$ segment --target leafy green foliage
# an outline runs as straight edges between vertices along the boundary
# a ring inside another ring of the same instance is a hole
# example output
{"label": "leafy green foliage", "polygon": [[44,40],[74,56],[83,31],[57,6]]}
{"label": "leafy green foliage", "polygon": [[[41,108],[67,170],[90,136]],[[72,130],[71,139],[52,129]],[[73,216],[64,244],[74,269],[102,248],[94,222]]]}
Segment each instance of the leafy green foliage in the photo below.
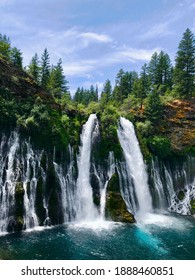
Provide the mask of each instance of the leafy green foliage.
{"label": "leafy green foliage", "polygon": [[[169,145],[162,136],[155,136],[160,134],[166,135],[167,129],[161,121],[166,110],[168,103],[179,97],[192,97],[194,90],[194,76],[195,72],[194,65],[194,36],[191,31],[187,30],[184,35],[179,47],[176,60],[176,66],[174,70],[174,89],[172,80],[173,70],[169,56],[164,52],[154,53],[148,65],[144,64],[139,75],[134,71],[125,71],[121,68],[116,77],[115,86],[112,91],[111,80],[106,80],[99,101],[98,98],[98,90],[97,86],[91,85],[89,89],[78,88],[73,98],[68,91],[68,82],[63,72],[62,62],[61,58],[56,65],[50,67],[50,57],[46,47],[44,51],[40,62],[37,54],[34,55],[27,69],[27,73],[21,71],[22,67],[22,53],[16,48],[12,48],[9,39],[5,36],[0,35],[0,122],[5,126],[18,126],[22,133],[32,136],[34,141],[49,148],[54,146],[57,148],[65,147],[70,143],[76,150],[80,142],[80,135],[83,125],[91,113],[96,113],[99,120],[101,134],[99,156],[105,159],[108,155],[108,151],[114,151],[116,157],[120,158],[121,150],[118,140],[117,131],[119,116],[122,115],[134,122],[136,125],[136,130],[140,145],[145,158],[150,156],[147,145],[147,138],[154,135],[149,141],[149,146],[151,151],[162,156],[161,154],[169,154]],[[6,66],[9,70],[9,77],[5,77],[4,70]],[[188,122],[187,116],[182,122]],[[1,66],[2,61],[5,63],[4,67]],[[169,120],[173,121],[172,115]],[[165,153],[161,151],[165,149]]]}
{"label": "leafy green foliage", "polygon": [[137,130],[141,133],[142,136],[147,136],[151,135],[153,129],[152,125],[150,121],[146,120],[145,122],[137,122],[136,125]]}
{"label": "leafy green foliage", "polygon": [[154,90],[153,92],[149,94],[146,101],[145,110],[145,114],[149,121],[150,121],[154,124],[158,124],[162,118],[163,109],[162,105],[158,92]]}
{"label": "leafy green foliage", "polygon": [[170,155],[171,151],[171,147],[170,140],[168,138],[161,136],[155,136],[149,139],[149,146],[152,152],[158,156],[162,158],[164,158]]}
{"label": "leafy green foliage", "polygon": [[115,153],[115,157],[119,157],[121,153],[121,148],[119,144],[117,135],[117,131],[119,116],[117,108],[112,105],[108,105],[105,109],[100,115],[100,120],[101,124],[100,128],[101,132],[101,148],[100,152],[102,157],[108,156],[109,151],[113,151]]}

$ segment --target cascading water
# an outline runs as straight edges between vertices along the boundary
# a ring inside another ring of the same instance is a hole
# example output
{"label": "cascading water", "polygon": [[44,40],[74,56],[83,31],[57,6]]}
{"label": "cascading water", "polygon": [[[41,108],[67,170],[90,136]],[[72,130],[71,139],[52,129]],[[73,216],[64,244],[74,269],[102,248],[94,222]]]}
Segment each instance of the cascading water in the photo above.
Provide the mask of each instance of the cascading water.
{"label": "cascading water", "polygon": [[168,170],[165,166],[164,164],[160,164],[158,158],[156,158],[152,160],[151,169],[150,167],[151,173],[151,177],[154,187],[154,195],[153,199],[154,201],[155,207],[162,211],[167,209],[170,204],[171,196],[173,195],[174,191],[173,186],[173,182],[170,175]]}
{"label": "cascading water", "polygon": [[108,164],[109,168],[107,174],[107,179],[102,189],[101,188],[100,196],[101,194],[100,203],[100,217],[103,221],[105,218],[105,213],[106,199],[106,195],[108,183],[112,176],[115,172],[115,163],[114,154],[113,152],[109,152]]}
{"label": "cascading water", "polygon": [[98,216],[98,212],[93,202],[93,197],[92,188],[90,182],[90,160],[91,154],[92,138],[92,134],[95,127],[95,124],[97,120],[97,118],[95,114],[91,114],[88,120],[84,126],[83,125],[83,129],[81,137],[81,143],[80,150],[78,158],[78,176],[76,184],[77,186],[77,207],[76,220],[79,221],[92,221],[96,220]]}
{"label": "cascading water", "polygon": [[140,150],[139,144],[134,130],[133,124],[125,118],[121,117],[120,120],[120,125],[118,129],[118,136],[121,146],[123,150],[126,162],[127,168],[127,176],[129,176],[129,182],[132,181],[134,188],[136,199],[130,199],[134,201],[137,201],[138,205],[134,211],[135,214],[141,216],[152,211],[152,202],[148,184],[147,180],[148,180],[145,166],[142,154]]}
{"label": "cascading water", "polygon": [[[132,123],[121,117],[118,132],[118,137],[124,153],[125,160],[115,162],[114,153],[110,151],[107,163],[104,159],[104,166],[93,156],[97,153],[92,153],[93,148],[97,151],[97,144],[99,140],[99,127],[96,115],[92,114],[84,126],[81,136],[81,144],[79,154],[77,160],[77,169],[73,149],[69,145],[66,160],[60,164],[56,162],[49,162],[46,152],[35,151],[29,141],[22,140],[17,132],[12,132],[10,136],[4,135],[0,135],[0,232],[12,231],[17,230],[18,222],[20,222],[20,230],[23,222],[23,229],[30,229],[40,225],[50,225],[53,221],[68,222],[74,221],[88,223],[95,222],[97,226],[103,225],[105,220],[105,215],[106,195],[108,183],[114,173],[118,172],[121,193],[129,212],[133,213],[138,221],[148,218],[144,215],[152,212],[152,204],[158,213],[163,211],[168,210],[184,215],[193,215],[192,204],[194,205],[195,197],[195,182],[194,175],[195,157],[188,157],[185,161],[173,163],[170,161],[163,161],[154,157],[152,164],[148,166],[150,177],[149,181],[151,188],[148,187],[148,179],[145,166]],[[52,199],[56,199],[59,204],[56,216],[51,205]],[[42,159],[42,154],[46,155],[45,165]],[[97,207],[94,202],[99,202],[100,198],[100,207]],[[53,181],[47,185],[50,175]],[[52,189],[54,183],[57,183],[56,188]],[[51,188],[54,196],[51,198]],[[75,178],[78,170],[78,178]]]}
{"label": "cascading water", "polygon": [[24,170],[23,178],[24,198],[24,207],[25,211],[24,216],[25,228],[27,229],[35,227],[39,225],[38,218],[36,214],[35,208],[36,190],[37,186],[38,170],[38,166],[40,161],[39,159],[34,153],[30,146],[29,142],[26,142],[27,153],[23,159],[23,166],[27,165],[26,166],[26,170]]}
{"label": "cascading water", "polygon": [[10,221],[12,220],[12,214],[15,203],[15,189],[17,180],[19,176],[19,169],[18,162],[16,156],[17,149],[19,148],[19,138],[17,133],[13,132],[10,137],[7,144],[7,139],[4,135],[2,138],[0,150],[0,232],[6,232]]}
{"label": "cascading water", "polygon": [[61,196],[64,218],[64,222],[69,222],[74,220],[75,219],[76,211],[75,207],[76,209],[75,203],[76,199],[75,195],[76,191],[75,188],[76,188],[75,184],[74,175],[74,155],[73,150],[69,144],[68,148],[70,160],[66,175],[61,165],[59,165],[55,162],[54,161],[54,166],[57,177],[60,184],[61,190]]}
{"label": "cascading water", "polygon": [[[3,135],[1,139],[0,152],[0,232],[5,232],[14,230],[15,227],[18,220],[23,224],[23,229],[27,229],[35,227],[39,225],[38,218],[36,212],[36,194],[38,180],[42,177],[42,183],[44,186],[46,175],[40,165],[40,156],[33,151],[29,142],[21,141],[18,132],[12,132],[9,138],[7,136]],[[48,217],[48,211],[46,203],[44,203],[45,198],[43,196],[43,207],[45,208],[46,216],[46,220]],[[20,209],[20,214],[17,213],[18,206]],[[20,195],[19,201],[15,199]]]}
{"label": "cascading water", "polygon": [[162,210],[169,210],[176,213],[184,215],[191,215],[191,200],[195,198],[195,181],[193,168],[194,168],[194,157],[188,157],[186,161],[183,165],[174,167],[167,166],[156,158],[152,161],[151,170],[151,180],[154,187],[154,199],[156,203],[156,208]]}

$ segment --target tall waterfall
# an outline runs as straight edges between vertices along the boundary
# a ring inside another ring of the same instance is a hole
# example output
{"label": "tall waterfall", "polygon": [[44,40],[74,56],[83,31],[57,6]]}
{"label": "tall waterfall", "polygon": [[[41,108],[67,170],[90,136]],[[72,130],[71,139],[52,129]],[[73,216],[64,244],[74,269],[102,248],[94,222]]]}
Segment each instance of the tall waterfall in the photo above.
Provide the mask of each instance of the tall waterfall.
{"label": "tall waterfall", "polygon": [[92,136],[95,126],[97,119],[96,115],[95,114],[91,114],[88,120],[84,126],[82,131],[81,138],[81,144],[78,159],[78,176],[76,184],[77,186],[77,213],[76,217],[77,221],[93,221],[97,218],[98,214],[98,212],[93,202],[93,195],[92,188],[90,182],[90,164],[92,141]]}
{"label": "tall waterfall", "polygon": [[[40,225],[46,225],[78,221],[79,225],[94,222],[97,226],[105,224],[105,211],[107,187],[112,176],[117,170],[121,193],[129,212],[134,214],[139,222],[142,217],[150,216],[153,209],[157,212],[172,211],[184,215],[193,215],[195,198],[195,157],[189,156],[181,160],[163,160],[154,157],[152,162],[148,166],[148,175],[132,123],[121,116],[118,131],[118,138],[124,153],[123,161],[115,160],[113,152],[109,151],[109,157],[100,162],[100,157],[96,158],[100,142],[100,134],[98,121],[95,114],[91,114],[82,131],[79,152],[76,160],[74,149],[69,144],[67,152],[63,151],[52,158],[52,151],[36,150],[30,140],[23,139],[17,131],[0,135],[0,232],[15,231],[23,229],[30,229]],[[150,185],[149,190],[148,181]]]}
{"label": "tall waterfall", "polygon": [[27,152],[25,156],[22,160],[22,164],[23,166],[27,165],[23,172],[23,178],[24,198],[24,207],[25,211],[24,216],[25,228],[27,229],[35,227],[39,225],[38,218],[36,214],[35,207],[36,194],[39,166],[40,160],[38,156],[34,154],[33,150],[32,150],[29,142],[25,142],[26,148],[27,148]]}
{"label": "tall waterfall", "polygon": [[76,201],[76,195],[75,197],[76,189],[74,175],[74,159],[73,150],[69,144],[68,148],[69,156],[70,157],[69,162],[67,169],[67,172],[65,173],[61,165],[60,165],[55,162],[54,161],[54,166],[58,181],[59,181],[61,189],[62,210],[64,217],[64,222],[69,222],[74,220],[75,219],[76,211],[76,205],[75,207]]}
{"label": "tall waterfall", "polygon": [[16,183],[18,179],[19,175],[18,163],[16,155],[17,151],[19,147],[19,138],[17,133],[13,132],[10,137],[8,141],[5,135],[3,135],[0,148],[0,232],[3,232],[7,231],[8,226],[13,217],[12,218],[13,213],[13,209],[15,205],[15,191]]}
{"label": "tall waterfall", "polygon": [[[121,146],[123,150],[126,162],[127,168],[127,176],[129,177],[129,181],[132,181],[134,188],[135,193],[138,206],[134,210],[135,214],[142,215],[151,212],[152,208],[152,203],[151,196],[149,191],[148,180],[145,166],[142,154],[140,150],[139,144],[134,130],[133,124],[125,118],[121,117],[120,120],[120,125],[118,129],[118,136]],[[134,200],[135,202],[135,199],[131,199]]]}

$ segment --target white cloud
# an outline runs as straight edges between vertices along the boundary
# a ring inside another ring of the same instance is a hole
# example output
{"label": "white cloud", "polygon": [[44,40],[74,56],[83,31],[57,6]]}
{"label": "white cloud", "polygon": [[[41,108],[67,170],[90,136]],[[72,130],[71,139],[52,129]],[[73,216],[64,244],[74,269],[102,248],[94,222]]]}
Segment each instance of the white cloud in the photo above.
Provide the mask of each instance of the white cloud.
{"label": "white cloud", "polygon": [[150,29],[140,36],[140,38],[144,40],[149,39],[155,38],[158,37],[162,37],[172,34],[172,33],[169,28],[169,22],[164,22],[166,23],[160,23],[156,25],[155,25],[152,27]]}
{"label": "white cloud", "polygon": [[[99,68],[104,67],[108,67],[112,65],[128,63],[129,62],[135,63],[139,61],[149,61],[152,55],[155,51],[158,52],[161,50],[157,48],[153,49],[140,49],[123,47],[123,48],[105,55],[100,55],[97,59],[89,60],[73,60],[63,64],[64,71],[65,75],[67,72],[68,76],[86,77],[88,78],[92,77],[92,73],[95,71],[97,72]],[[92,84],[97,84],[100,89],[102,89],[103,84],[98,82],[94,83],[88,82],[84,85],[86,86],[90,86]],[[101,61],[101,64],[98,62]]]}
{"label": "white cloud", "polygon": [[81,33],[78,37],[85,39],[88,42],[98,42],[105,43],[112,42],[112,38],[107,35],[103,34],[99,34],[91,32],[84,32],[86,33]]}
{"label": "white cloud", "polygon": [[124,47],[123,48],[110,54],[102,59],[102,64],[100,65],[108,66],[120,63],[121,64],[123,64],[129,62],[135,63],[141,61],[149,61],[151,57],[154,52],[159,52],[160,50],[159,48],[147,49],[141,49]]}
{"label": "white cloud", "polygon": [[80,61],[74,62],[74,61],[67,63],[66,63],[63,65],[64,73],[67,73],[69,77],[70,76],[74,76],[85,77],[89,78],[91,76],[90,72],[94,69],[97,62],[95,61],[87,60],[85,61]]}
{"label": "white cloud", "polygon": [[154,52],[158,52],[161,51],[157,48],[149,50],[143,49],[139,49],[127,48],[129,49],[120,52],[120,55],[125,58],[135,61],[139,61],[139,60],[143,61],[147,61],[150,60],[151,57]]}

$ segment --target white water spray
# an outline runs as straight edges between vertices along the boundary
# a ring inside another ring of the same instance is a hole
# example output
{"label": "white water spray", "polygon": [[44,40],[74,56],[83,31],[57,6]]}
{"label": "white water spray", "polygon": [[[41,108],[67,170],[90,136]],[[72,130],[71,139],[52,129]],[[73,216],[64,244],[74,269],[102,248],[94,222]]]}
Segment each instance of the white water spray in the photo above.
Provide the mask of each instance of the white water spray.
{"label": "white water spray", "polygon": [[80,150],[78,158],[78,178],[76,183],[77,187],[77,213],[76,220],[80,222],[81,221],[92,221],[96,220],[98,216],[98,212],[93,202],[93,197],[92,188],[90,182],[90,162],[92,142],[92,134],[95,127],[95,123],[97,119],[96,115],[95,114],[91,114],[87,122],[86,123],[83,127],[83,129],[81,137],[81,143]]}
{"label": "white water spray", "polygon": [[135,214],[138,216],[143,217],[143,215],[152,211],[152,203],[151,196],[149,191],[148,180],[145,166],[142,154],[140,150],[139,144],[134,130],[133,124],[125,118],[121,117],[120,120],[120,125],[118,129],[118,136],[121,146],[123,150],[127,166],[127,173],[129,177],[129,181],[133,180],[133,186],[134,184],[136,198],[138,205],[137,209],[134,209]]}
{"label": "white water spray", "polygon": [[100,196],[101,194],[100,203],[100,217],[103,221],[105,219],[105,215],[106,199],[106,195],[108,183],[112,176],[115,172],[115,166],[114,153],[112,152],[109,153],[108,164],[109,168],[107,174],[107,179],[102,189],[101,188]]}
{"label": "white water spray", "polygon": [[7,144],[7,153],[5,157],[4,156],[4,149],[6,145],[6,140],[7,140],[5,136],[2,137],[2,140],[0,150],[0,232],[6,232],[9,224],[9,222],[12,218],[12,213],[15,203],[15,189],[17,180],[19,176],[18,170],[19,171],[17,158],[16,157],[17,150],[19,147],[19,137],[17,133],[13,132],[10,137]]}

